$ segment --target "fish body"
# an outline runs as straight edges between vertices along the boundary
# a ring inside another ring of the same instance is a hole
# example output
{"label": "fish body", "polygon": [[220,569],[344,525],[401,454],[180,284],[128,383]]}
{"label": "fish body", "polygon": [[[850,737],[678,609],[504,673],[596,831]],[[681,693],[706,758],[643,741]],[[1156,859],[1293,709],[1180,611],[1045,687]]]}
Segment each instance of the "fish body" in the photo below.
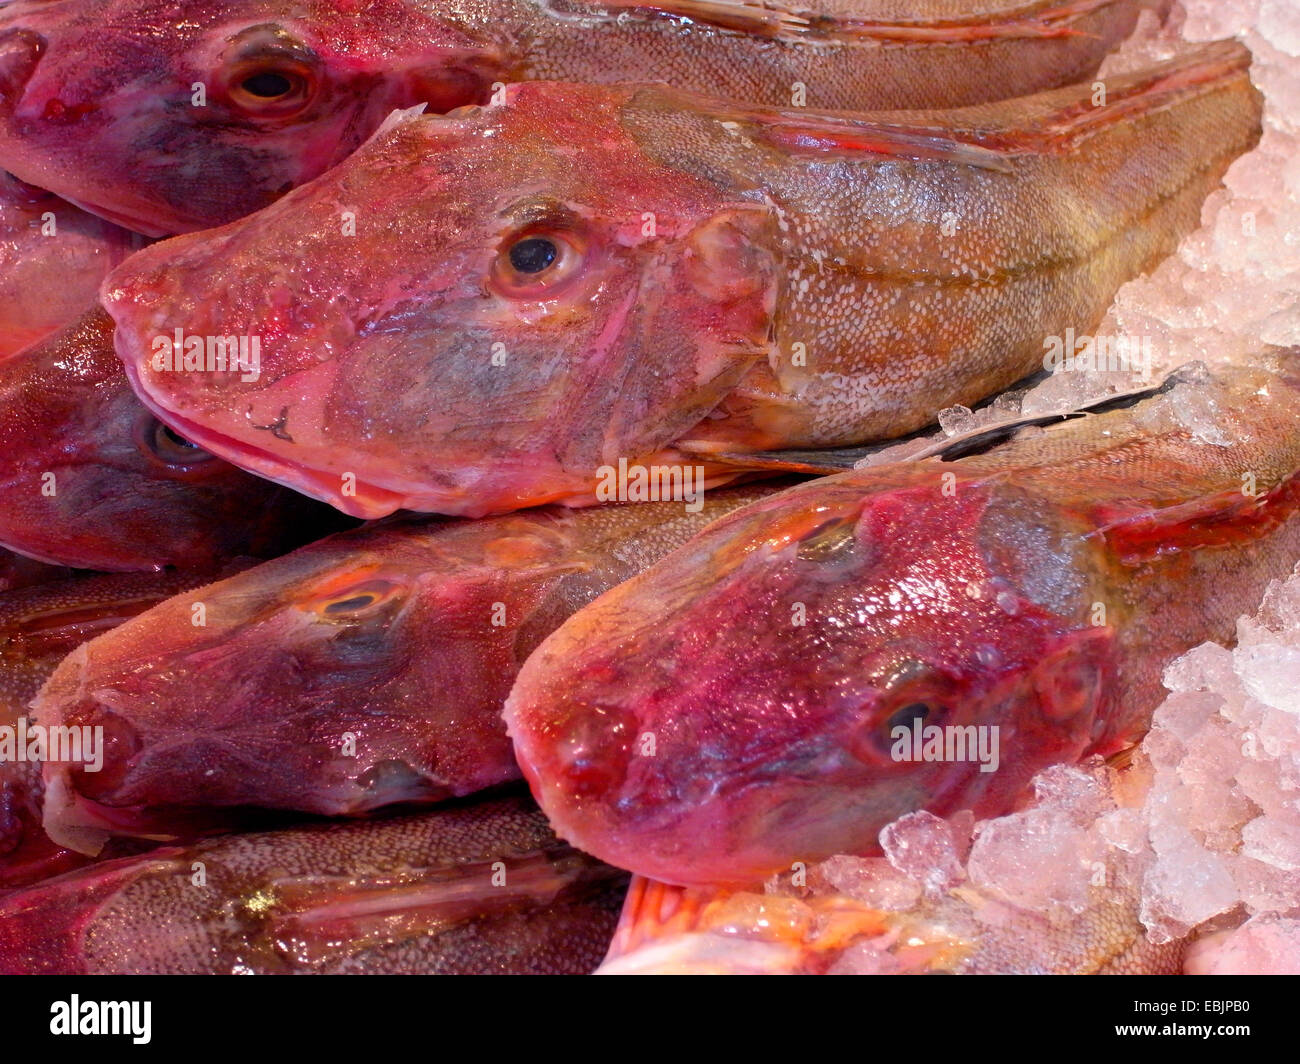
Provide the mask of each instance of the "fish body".
{"label": "fish body", "polygon": [[[599,499],[605,470],[695,462],[714,483],[736,474],[709,454],[842,446],[905,434],[932,421],[938,409],[988,396],[1043,365],[1052,338],[1092,329],[1123,282],[1152,267],[1198,225],[1201,205],[1233,159],[1257,143],[1261,108],[1244,46],[1223,41],[1107,84],[1103,104],[1088,85],[957,111],[857,116],[746,109],[661,86],[513,85],[500,106],[398,120],[335,170],[257,215],[212,233],[182,237],[143,251],[105,280],[103,299],[117,323],[116,345],[140,398],[178,431],[224,458],[365,518],[404,508],[477,517],[553,500],[583,506]],[[261,336],[257,378],[183,359],[170,340],[176,334]]]}
{"label": "fish body", "polygon": [[73,653],[45,686],[33,707],[33,719],[47,726],[100,726],[111,740],[97,772],[71,761],[46,764],[45,829],[61,842],[93,853],[109,834],[158,835],[184,833],[196,809],[255,807],[337,816],[361,814],[393,803],[441,801],[518,779],[519,773],[499,714],[514,676],[535,645],[579,607],[668,553],[716,517],[771,492],[766,486],[714,492],[695,513],[676,501],[576,510],[553,508],[475,522],[398,522],[336,535],[225,580],[171,599]]}
{"label": "fish body", "polygon": [[503,798],[437,812],[377,822],[332,824],[235,836],[102,863],[0,898],[0,972],[18,974],[586,974],[596,967],[608,944],[626,886],[626,876],[571,849],[555,838],[540,813],[525,798]]}
{"label": "fish body", "polygon": [[1012,809],[1040,768],[1123,751],[1140,739],[1163,696],[1162,670],[1173,658],[1204,641],[1232,642],[1237,618],[1254,610],[1269,580],[1289,574],[1300,554],[1300,374],[1292,351],[1260,365],[1186,381],[1139,405],[1024,434],[984,455],[867,468],[802,485],[723,518],[658,565],[579,612],[538,648],[520,674],[504,712],[520,765],[559,834],[591,853],[638,873],[677,884],[738,884],[833,854],[873,853],[881,827],[912,810],[997,816]]}
{"label": "fish body", "polygon": [[16,180],[10,175],[0,171],[0,359],[14,353],[78,318],[95,300],[104,275],[145,243],[142,237],[89,214],[47,192]]}
{"label": "fish body", "polygon": [[85,857],[58,845],[41,828],[41,762],[26,759],[29,743],[18,747],[19,721],[27,715],[28,704],[61,660],[83,643],[185,588],[204,582],[204,578],[193,573],[167,572],[157,573],[76,574],[0,594],[0,725],[13,739],[13,746],[0,753],[0,891],[52,876],[85,862]]}
{"label": "fish body", "polygon": [[901,5],[894,0],[825,0],[789,7],[722,0],[669,0],[640,4],[614,0],[384,0],[363,4],[306,2],[289,9],[273,0],[205,0],[177,9],[158,0],[16,0],[0,8],[0,166],[131,229],[154,236],[207,228],[245,215],[326,170],[361,143],[392,109],[424,103],[436,112],[486,102],[498,84],[519,80],[656,81],[759,103],[854,109],[953,106],[1019,95],[1087,78],[1134,26],[1146,0],[935,0]]}
{"label": "fish body", "polygon": [[0,511],[0,546],[51,564],[110,571],[157,570],[168,566],[203,571],[230,557],[270,555],[340,526],[336,514],[320,505],[245,472],[194,446],[158,421],[134,396],[113,350],[111,319],[98,307],[23,352],[0,361],[0,485],[5,502]]}

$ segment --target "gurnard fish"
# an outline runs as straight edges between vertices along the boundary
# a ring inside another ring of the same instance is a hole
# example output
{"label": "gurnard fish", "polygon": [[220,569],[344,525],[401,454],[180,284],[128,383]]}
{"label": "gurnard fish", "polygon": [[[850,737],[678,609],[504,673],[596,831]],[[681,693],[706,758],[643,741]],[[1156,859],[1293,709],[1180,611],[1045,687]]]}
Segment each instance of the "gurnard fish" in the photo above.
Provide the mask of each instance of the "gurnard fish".
{"label": "gurnard fish", "polygon": [[45,191],[23,183],[0,170],[0,359],[20,350],[79,317],[97,298],[99,286],[108,271],[146,243],[142,237],[87,213]]}
{"label": "gurnard fish", "polygon": [[505,798],[378,822],[331,824],[229,837],[97,864],[0,899],[0,973],[13,974],[587,974],[595,968],[608,946],[628,877],[568,847],[554,837],[540,812],[524,797]]}
{"label": "gurnard fish", "polygon": [[85,862],[84,857],[51,841],[41,827],[41,765],[18,755],[17,738],[20,718],[26,716],[28,703],[64,657],[80,644],[181,591],[210,579],[193,573],[167,572],[157,573],[80,574],[0,594],[0,728],[15,737],[12,752],[0,745],[0,891],[45,878]]}
{"label": "gurnard fish", "polygon": [[520,665],[541,639],[596,595],[658,560],[718,516],[772,492],[766,485],[712,492],[695,513],[677,501],[574,510],[553,508],[481,521],[391,523],[339,534],[219,583],[171,599],[69,655],[33,704],[32,719],[47,726],[100,726],[108,740],[102,765],[93,773],[74,761],[46,762],[45,830],[66,845],[93,853],[109,834],[157,835],[187,831],[194,809],[265,808],[338,816],[360,814],[393,803],[439,801],[520,778],[501,718],[501,708]]}
{"label": "gurnard fish", "polygon": [[157,0],[17,0],[0,6],[0,166],[128,228],[154,236],[206,228],[249,214],[340,161],[372,133],[391,110],[424,103],[437,112],[487,102],[499,83],[540,79],[586,82],[665,81],[682,88],[766,104],[858,109],[956,106],[1016,96],[1088,78],[1133,28],[1142,7],[1167,8],[1167,0],[924,0],[901,6],[894,0],[818,0],[810,5],[749,4],[740,0],[492,0],[380,0],[364,3],[199,0],[183,7]]}
{"label": "gurnard fish", "polygon": [[[747,110],[659,86],[591,86],[533,82],[510,87],[504,104],[445,116],[399,118],[341,166],[257,215],[215,232],[178,238],[140,252],[106,279],[102,298],[118,325],[116,344],[141,399],[176,430],[230,461],[366,518],[405,508],[474,517],[550,501],[582,506],[597,498],[601,470],[698,461],[712,483],[736,472],[709,454],[842,446],[904,434],[933,421],[938,409],[988,396],[1044,365],[1047,338],[1089,333],[1121,284],[1157,263],[1199,224],[1200,206],[1233,159],[1257,143],[1261,111],[1244,46],[1225,41],[1108,84],[1103,104],[1089,85],[961,111],[861,116]],[[205,335],[260,336],[260,375],[208,368],[190,342]]]}
{"label": "gurnard fish", "polygon": [[1207,640],[1232,643],[1237,617],[1254,611],[1268,581],[1289,574],[1300,555],[1300,350],[1260,367],[1187,380],[1144,403],[1027,433],[980,456],[864,468],[799,486],[725,517],[660,563],[576,614],[540,646],[521,671],[504,713],[519,762],[557,833],[604,860],[669,883],[736,885],[827,855],[872,853],[881,827],[911,810],[1005,814],[1042,767],[1121,751],[1140,739],[1163,696],[1161,670],[1176,656]]}
{"label": "gurnard fish", "polygon": [[0,546],[48,563],[108,571],[155,570],[170,566],[203,571],[224,558],[273,555],[341,527],[332,510],[237,468],[200,449],[161,423],[135,399],[113,350],[111,319],[98,307],[46,339],[0,363]]}

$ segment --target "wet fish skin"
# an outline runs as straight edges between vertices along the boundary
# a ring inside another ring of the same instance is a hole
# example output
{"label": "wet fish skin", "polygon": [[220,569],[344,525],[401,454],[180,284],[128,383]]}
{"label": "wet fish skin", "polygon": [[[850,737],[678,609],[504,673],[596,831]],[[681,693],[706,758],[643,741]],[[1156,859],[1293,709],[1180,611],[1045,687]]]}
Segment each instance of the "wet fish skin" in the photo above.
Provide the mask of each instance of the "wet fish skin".
{"label": "wet fish skin", "polygon": [[[1090,77],[1106,54],[1131,32],[1142,6],[1166,7],[1166,0],[930,0],[901,6],[891,0],[862,0],[781,7],[683,0],[644,4],[579,0],[389,0],[347,6],[311,0],[292,9],[272,0],[205,0],[186,4],[184,16],[158,0],[15,0],[0,7],[0,166],[141,233],[156,236],[220,225],[259,208],[348,155],[395,108],[427,102],[436,112],[487,100],[495,83],[522,80],[655,81],[756,102],[788,106],[800,85],[811,106],[853,108],[954,106],[1026,93]],[[283,78],[259,97],[244,86],[256,75]]]}
{"label": "wet fish skin", "polygon": [[[398,121],[332,172],[243,223],[144,250],[105,281],[104,304],[118,323],[117,347],[141,399],[172,426],[226,459],[367,518],[401,508],[476,516],[543,502],[590,503],[601,467],[699,460],[716,483],[736,473],[734,460],[710,467],[708,454],[847,445],[904,434],[931,421],[938,409],[990,395],[1043,365],[1047,337],[1091,330],[1122,283],[1152,267],[1198,224],[1201,203],[1234,158],[1258,141],[1260,108],[1244,46],[1225,41],[1108,84],[1107,103],[1094,107],[1092,85],[961,111],[855,116],[750,110],[658,87],[516,84],[502,106]],[[167,369],[154,345],[180,327],[192,335],[261,333],[261,377]],[[512,263],[514,248],[542,238],[556,254],[534,279]],[[357,235],[343,235],[341,204],[357,208]]]}
{"label": "wet fish skin", "polygon": [[[34,695],[60,662],[79,645],[186,588],[195,586],[214,576],[172,570],[159,573],[69,574],[56,568],[57,579],[0,594],[0,727],[16,728]],[[53,876],[86,862],[84,856],[57,845],[41,828],[41,765],[21,760],[0,763],[0,890],[10,889]]]}
{"label": "wet fish skin", "polygon": [[[1207,640],[1232,643],[1237,617],[1254,609],[1267,581],[1289,573],[1300,553],[1300,367],[1293,351],[1267,369],[1243,369],[1181,386],[1136,406],[1040,431],[974,457],[869,468],[816,481],[737,511],[652,568],[578,613],[538,648],[517,679],[504,713],[520,765],[559,834],[605,860],[669,883],[733,885],[833,853],[872,853],[881,827],[913,809],[1001,816],[1019,800],[1033,774],[1048,765],[1121,750],[1140,739],[1164,693],[1161,671],[1177,655]],[[998,765],[985,773],[976,754],[906,760],[898,756],[896,727],[915,731],[917,718],[930,727],[998,727]],[[1189,416],[1221,434],[1220,444],[1197,439],[1187,427]]]}
{"label": "wet fish skin", "polygon": [[45,191],[23,183],[0,170],[0,358],[15,353],[79,317],[96,300],[100,283],[109,270],[145,244],[144,238],[87,213]]}
{"label": "wet fish skin", "polygon": [[[69,655],[33,703],[33,719],[48,726],[100,726],[111,739],[99,771],[53,762],[45,765],[45,827],[52,837],[74,848],[94,853],[109,834],[158,836],[188,831],[195,811],[253,807],[337,816],[362,814],[395,803],[440,801],[520,778],[499,713],[520,665],[543,637],[599,593],[658,560],[716,517],[776,490],[766,485],[712,492],[696,514],[671,501],[574,511],[552,508],[476,522],[395,522],[337,535],[213,585],[172,598]],[[192,623],[197,603],[203,609],[203,625]]]}
{"label": "wet fish skin", "polygon": [[[530,801],[509,797],[399,819],[326,825],[234,836],[99,864],[0,899],[0,972],[78,974],[586,974],[596,967],[609,944],[627,877],[558,842]],[[195,884],[200,864],[206,881]]]}
{"label": "wet fish skin", "polygon": [[226,557],[271,555],[341,526],[334,511],[218,460],[167,429],[136,400],[113,350],[111,319],[98,307],[41,342],[0,362],[0,526],[0,546],[52,564],[109,571],[157,570],[169,566],[204,571]]}

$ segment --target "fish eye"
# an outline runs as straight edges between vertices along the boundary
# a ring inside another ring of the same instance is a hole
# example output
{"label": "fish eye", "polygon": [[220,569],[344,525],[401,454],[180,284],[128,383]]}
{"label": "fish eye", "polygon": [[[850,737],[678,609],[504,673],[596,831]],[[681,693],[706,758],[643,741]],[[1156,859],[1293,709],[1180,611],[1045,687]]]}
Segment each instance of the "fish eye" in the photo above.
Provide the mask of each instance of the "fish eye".
{"label": "fish eye", "polygon": [[887,718],[884,729],[885,735],[892,740],[893,731],[900,727],[911,729],[915,727],[918,720],[923,727],[933,717],[937,718],[939,714],[931,704],[916,700],[896,710]]}
{"label": "fish eye", "polygon": [[279,27],[269,25],[250,28],[234,42],[234,59],[227,62],[221,76],[225,94],[231,106],[248,117],[281,119],[295,116],[305,110],[315,97],[321,81],[319,59],[310,48]]}
{"label": "fish eye", "polygon": [[216,457],[181,435],[164,423],[150,418],[144,430],[145,441],[151,453],[166,464],[175,466],[192,467],[214,461]]}
{"label": "fish eye", "polygon": [[577,274],[585,257],[585,246],[580,236],[573,231],[553,230],[532,230],[514,235],[503,244],[492,269],[493,287],[501,294],[518,299],[548,299],[559,286]]}
{"label": "fish eye", "polygon": [[[855,732],[849,743],[849,751],[861,761],[879,767],[885,762],[894,765],[896,760],[894,754],[899,738],[895,733],[900,727],[911,733],[916,729],[939,723],[947,716],[947,707],[938,701],[915,699],[895,708],[876,724],[870,724]],[[907,761],[897,763],[900,769],[905,768]]]}
{"label": "fish eye", "polygon": [[531,237],[520,241],[512,246],[509,251],[509,257],[512,267],[521,274],[532,274],[539,273],[551,265],[559,255],[559,250],[554,241],[544,237]]}
{"label": "fish eye", "polygon": [[231,80],[229,95],[232,103],[247,115],[283,118],[292,116],[304,110],[314,97],[315,79],[314,72],[299,64],[281,58],[243,64]]}
{"label": "fish eye", "polygon": [[386,612],[385,608],[401,600],[405,594],[405,585],[396,581],[382,578],[372,578],[358,582],[353,582],[344,586],[327,588],[303,604],[304,609],[312,613],[320,620],[333,623],[346,623],[362,621]]}
{"label": "fish eye", "polygon": [[252,96],[265,99],[276,99],[286,96],[295,89],[295,81],[280,71],[263,71],[247,77],[240,85],[240,89]]}

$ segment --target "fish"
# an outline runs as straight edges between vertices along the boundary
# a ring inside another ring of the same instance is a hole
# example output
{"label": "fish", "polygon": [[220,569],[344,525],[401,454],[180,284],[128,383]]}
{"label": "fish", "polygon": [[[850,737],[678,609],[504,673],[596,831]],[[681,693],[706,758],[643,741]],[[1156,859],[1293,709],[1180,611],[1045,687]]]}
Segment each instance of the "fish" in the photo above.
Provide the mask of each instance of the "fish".
{"label": "fish", "polygon": [[0,973],[22,974],[589,974],[605,953],[626,888],[627,876],[564,845],[552,835],[544,818],[525,797],[508,797],[377,822],[331,823],[226,837],[101,863],[0,898]]}
{"label": "fish", "polygon": [[225,558],[272,555],[347,525],[335,511],[243,471],[202,450],[160,422],[136,400],[113,349],[113,321],[97,306],[44,340],[0,362],[0,520],[0,547],[49,564],[106,571],[155,571],[170,567],[204,571]]}
{"label": "fish", "polygon": [[93,770],[75,759],[45,762],[44,829],[61,844],[93,854],[113,834],[161,838],[190,831],[194,810],[263,809],[352,817],[394,804],[442,801],[518,780],[519,772],[501,720],[501,708],[520,665],[541,639],[594,596],[659,559],[717,517],[775,490],[766,484],[711,492],[696,508],[681,500],[584,509],[542,509],[481,521],[402,520],[338,534],[214,584],[172,598],[70,653],[33,701],[32,719],[47,727],[101,727],[108,741],[102,763]]}
{"label": "fish", "polygon": [[881,827],[912,810],[994,816],[1009,812],[1039,769],[1092,756],[1116,757],[1140,740],[1163,697],[1162,670],[1174,658],[1205,641],[1233,644],[1237,618],[1254,612],[1269,580],[1287,576],[1300,556],[1300,350],[1264,351],[1254,366],[1213,371],[1194,366],[1169,389],[1136,405],[1025,432],[979,455],[868,467],[811,481],[727,515],[659,563],[575,614],[538,647],[518,675],[503,712],[519,764],[558,834],[603,860],[672,885],[744,886],[801,861],[877,852]]}
{"label": "fish", "polygon": [[[138,396],[162,420],[211,453],[366,519],[400,508],[473,517],[551,502],[580,506],[607,499],[610,472],[696,467],[712,486],[737,476],[735,453],[848,446],[910,433],[953,404],[969,405],[1044,367],[1054,339],[1090,332],[1122,283],[1153,267],[1199,224],[1201,204],[1233,160],[1259,140],[1261,107],[1244,45],[1221,41],[1107,83],[1104,103],[1090,84],[966,110],[868,116],[745,109],[660,86],[598,86],[534,82],[510,86],[503,104],[440,117],[404,115],[330,173],[241,223],[145,248],[106,278],[101,299],[117,325],[115,344]],[[204,354],[203,336],[258,338],[258,374],[220,366]]]}
{"label": "fish", "polygon": [[[29,703],[63,658],[84,642],[188,587],[199,585],[214,575],[170,570],[158,573],[64,574],[43,583],[0,594],[0,729],[16,743],[8,758],[0,751],[0,892],[46,878],[86,863],[86,857],[55,843],[42,830],[41,764],[22,756],[18,756],[17,735]],[[239,563],[228,563],[225,572],[233,571]]]}
{"label": "fish", "polygon": [[312,0],[289,7],[275,0],[202,0],[178,9],[158,0],[13,0],[0,7],[0,167],[129,229],[154,237],[211,228],[257,210],[348,156],[394,109],[422,104],[437,112],[485,102],[506,82],[543,79],[590,82],[657,81],[758,103],[853,109],[953,106],[1015,96],[1090,78],[1108,53],[1131,33],[1143,8],[1167,10],[1168,0],[926,0],[901,10],[895,0],[822,0],[794,5],[726,0],[492,0],[393,0],[340,4]]}
{"label": "fish", "polygon": [[79,209],[44,190],[22,183],[0,170],[0,360],[28,346],[78,318],[97,299],[99,286],[109,271],[146,243],[144,238]]}

